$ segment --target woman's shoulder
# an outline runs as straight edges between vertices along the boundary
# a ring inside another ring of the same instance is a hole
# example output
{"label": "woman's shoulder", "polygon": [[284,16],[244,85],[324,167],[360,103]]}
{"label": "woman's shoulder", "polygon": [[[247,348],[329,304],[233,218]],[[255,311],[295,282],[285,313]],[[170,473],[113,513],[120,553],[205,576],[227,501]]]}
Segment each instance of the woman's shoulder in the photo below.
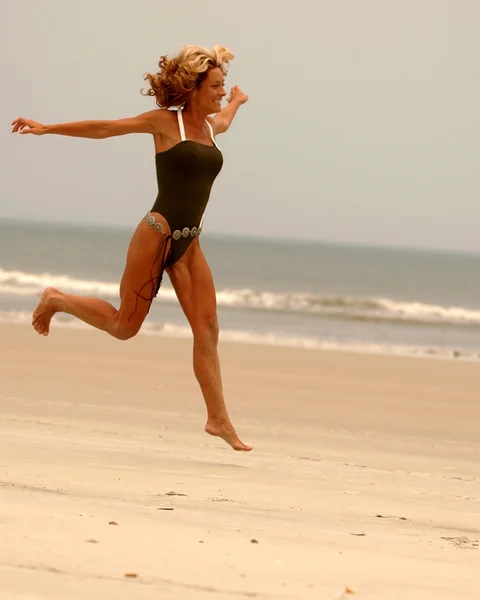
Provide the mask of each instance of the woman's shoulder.
{"label": "woman's shoulder", "polygon": [[158,133],[168,133],[172,128],[177,127],[177,117],[176,112],[177,111],[163,108],[157,108],[149,112],[149,117],[155,128]]}
{"label": "woman's shoulder", "polygon": [[155,120],[160,123],[167,123],[176,120],[176,111],[171,109],[163,108],[157,108],[150,111],[151,118]]}

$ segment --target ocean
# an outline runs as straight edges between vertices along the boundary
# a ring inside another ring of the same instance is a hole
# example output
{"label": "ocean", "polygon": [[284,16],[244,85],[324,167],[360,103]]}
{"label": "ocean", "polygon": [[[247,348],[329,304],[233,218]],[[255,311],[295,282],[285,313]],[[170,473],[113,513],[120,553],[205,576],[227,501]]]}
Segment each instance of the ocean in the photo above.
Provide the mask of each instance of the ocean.
{"label": "ocean", "polygon": [[[362,247],[306,242],[224,237],[216,237],[204,232],[201,238],[202,247],[212,270],[216,286],[221,339],[249,343],[258,343],[315,349],[319,348],[463,360],[480,360],[480,255],[372,247]],[[44,287],[51,285],[67,292],[104,298],[119,307],[118,286],[124,266],[126,250],[132,231],[122,229],[0,221],[0,322],[30,323],[32,312]],[[166,275],[142,330],[144,334],[167,336],[191,337],[191,333]],[[57,315],[52,327],[87,327],[67,315]]]}

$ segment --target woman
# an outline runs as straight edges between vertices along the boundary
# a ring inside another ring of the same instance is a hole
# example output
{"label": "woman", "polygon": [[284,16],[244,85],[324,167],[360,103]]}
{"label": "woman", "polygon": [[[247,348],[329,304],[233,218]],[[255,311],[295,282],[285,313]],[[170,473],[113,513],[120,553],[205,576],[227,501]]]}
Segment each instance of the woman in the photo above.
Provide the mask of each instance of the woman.
{"label": "woman", "polygon": [[[54,134],[96,139],[135,133],[147,133],[153,135],[158,185],[158,194],[152,209],[136,228],[128,249],[125,269],[120,285],[120,310],[103,300],[70,295],[53,288],[46,288],[33,314],[33,326],[40,335],[48,335],[51,318],[58,312],[68,313],[120,340],[127,340],[138,333],[160,286],[163,272],[167,272],[193,333],[194,345],[194,370],[207,407],[206,433],[222,438],[236,450],[248,451],[252,448],[240,441],[229,418],[223,396],[218,351],[218,328],[215,291],[211,273],[199,243],[202,216],[209,198],[211,187],[222,166],[223,158],[214,138],[228,129],[238,109],[249,98],[236,86],[232,88],[226,107],[222,109],[221,102],[225,96],[224,81],[228,66],[233,56],[227,48],[216,45],[211,51],[197,45],[185,48],[172,58],[162,56],[157,74],[146,74],[150,87],[145,94],[155,97],[158,108],[135,117],[111,121],[83,121],[52,125],[44,125],[29,119],[19,118],[14,121],[12,132],[37,135]],[[177,107],[176,111],[166,109]]]}

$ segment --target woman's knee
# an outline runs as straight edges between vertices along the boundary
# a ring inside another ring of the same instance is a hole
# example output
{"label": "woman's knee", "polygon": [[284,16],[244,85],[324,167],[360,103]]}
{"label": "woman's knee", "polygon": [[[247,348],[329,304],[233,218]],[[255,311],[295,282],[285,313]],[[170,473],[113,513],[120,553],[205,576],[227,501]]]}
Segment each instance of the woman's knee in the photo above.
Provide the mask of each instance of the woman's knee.
{"label": "woman's knee", "polygon": [[112,334],[117,340],[125,341],[130,339],[137,335],[141,328],[142,324],[134,321],[127,321],[119,320],[114,323],[112,330]]}
{"label": "woman's knee", "polygon": [[218,320],[216,316],[212,317],[206,318],[199,321],[193,328],[193,333],[195,340],[209,343],[218,344],[219,334],[219,329]]}

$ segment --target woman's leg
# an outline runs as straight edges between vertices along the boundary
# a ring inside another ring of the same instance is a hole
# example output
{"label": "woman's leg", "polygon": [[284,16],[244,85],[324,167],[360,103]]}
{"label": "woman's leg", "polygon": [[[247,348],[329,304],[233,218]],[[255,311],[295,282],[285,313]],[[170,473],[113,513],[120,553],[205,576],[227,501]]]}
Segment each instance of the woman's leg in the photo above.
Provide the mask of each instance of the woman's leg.
{"label": "woman's leg", "polygon": [[217,348],[218,344],[218,326],[216,310],[216,298],[212,274],[196,238],[188,250],[178,262],[167,270],[182,308],[192,329],[194,340],[193,355],[194,373],[200,385],[207,409],[207,423],[205,429],[209,434],[221,437],[236,450],[250,451],[252,447],[241,442],[229,418],[224,399],[222,385],[220,366]]}
{"label": "woman's leg", "polygon": [[[127,254],[126,265],[120,286],[120,309],[101,299],[83,297],[63,293],[53,288],[47,288],[33,314],[32,325],[38,333],[46,336],[49,332],[50,321],[55,313],[62,312],[70,314],[90,325],[106,332],[118,339],[125,340],[134,336],[139,330],[149,310],[154,290],[154,283],[152,279],[158,277],[165,244],[169,244],[164,234],[156,232],[142,219],[135,231],[130,242]],[[157,221],[161,221],[166,231],[169,232],[168,224],[160,215],[153,213]]]}

